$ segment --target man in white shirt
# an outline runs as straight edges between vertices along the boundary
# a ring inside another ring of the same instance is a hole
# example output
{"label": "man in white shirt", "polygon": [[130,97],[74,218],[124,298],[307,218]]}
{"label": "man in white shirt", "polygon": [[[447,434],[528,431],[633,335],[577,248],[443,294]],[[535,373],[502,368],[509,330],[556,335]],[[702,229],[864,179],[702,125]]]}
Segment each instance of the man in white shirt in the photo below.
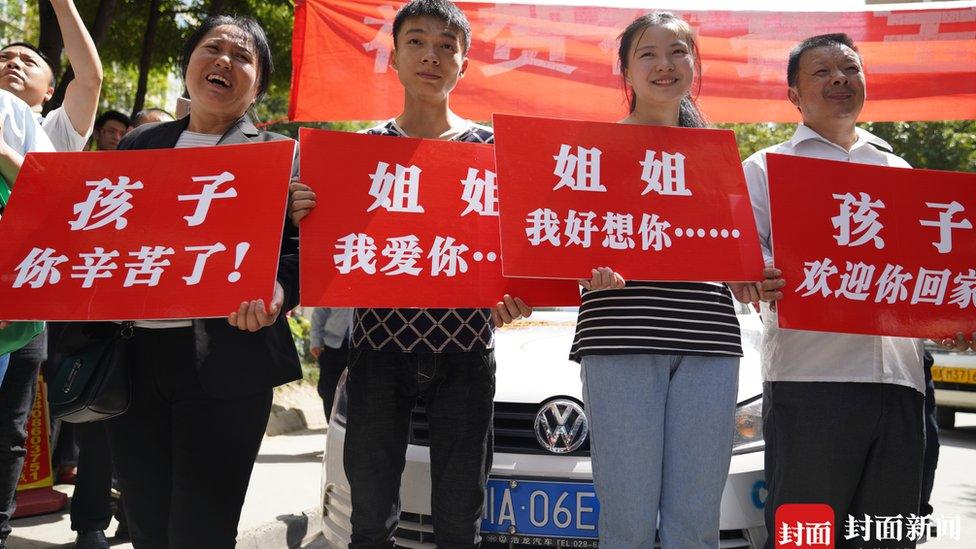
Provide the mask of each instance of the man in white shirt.
{"label": "man in white shirt", "polygon": [[[58,21],[66,54],[75,75],[66,88],[62,105],[42,117],[43,105],[53,96],[55,89],[54,75],[49,63],[35,46],[22,42],[10,44],[0,49],[0,89],[15,95],[28,106],[57,152],[82,151],[93,127],[103,75],[102,68],[94,43],[72,0],[50,0]],[[24,461],[26,432],[24,427],[33,402],[39,369],[47,354],[46,330],[23,348],[11,354],[5,381],[0,387],[0,549],[10,532],[9,520],[15,509],[15,490]],[[103,505],[80,504],[73,506],[73,528],[80,531],[77,546],[81,549],[101,549],[109,547],[102,532],[111,516],[108,511],[111,465],[103,450],[103,456],[87,462],[101,464],[87,466],[89,479],[97,476],[101,479],[95,488]],[[99,514],[98,520],[89,525],[78,525],[75,516],[78,510]],[[105,442],[86,445],[101,450]],[[77,496],[89,492],[76,486]],[[91,430],[102,430],[102,426],[94,425]],[[100,468],[103,474],[95,475]]]}
{"label": "man in white shirt", "polygon": [[[774,518],[779,505],[794,503],[825,503],[834,508],[836,547],[861,547],[865,538],[844,539],[849,514],[857,519],[900,515],[905,518],[918,513],[923,446],[923,387],[922,340],[778,329],[775,306],[785,282],[775,268],[761,286],[763,297],[773,302],[763,306],[764,336],[761,350],[764,387],[763,418],[766,481],[769,492],[765,508],[769,549],[777,535]],[[811,37],[792,49],[788,65],[788,97],[804,117],[791,140],[755,153],[743,162],[766,264],[772,264],[766,153],[776,153],[877,165],[910,168],[907,162],[893,154],[889,143],[855,126],[865,98],[865,81],[860,57],[852,40],[842,33]],[[907,538],[889,541],[871,539],[870,547],[914,547],[915,543]]]}
{"label": "man in white shirt", "polygon": [[7,195],[19,171],[26,153],[32,151],[50,152],[55,149],[35,118],[33,112],[27,104],[12,94],[0,89],[0,178],[0,186],[6,185],[6,189],[0,189],[0,207],[5,206]]}
{"label": "man in white shirt", "polygon": [[[54,144],[57,151],[78,151],[82,150],[92,130],[103,76],[102,68],[94,43],[83,22],[72,0],[51,0],[59,25],[67,57],[75,76],[67,86],[62,105],[48,113],[43,119],[42,126]],[[12,93],[28,104],[39,117],[44,105],[54,94],[54,76],[51,68],[41,52],[33,45],[21,41],[0,48],[0,88]]]}

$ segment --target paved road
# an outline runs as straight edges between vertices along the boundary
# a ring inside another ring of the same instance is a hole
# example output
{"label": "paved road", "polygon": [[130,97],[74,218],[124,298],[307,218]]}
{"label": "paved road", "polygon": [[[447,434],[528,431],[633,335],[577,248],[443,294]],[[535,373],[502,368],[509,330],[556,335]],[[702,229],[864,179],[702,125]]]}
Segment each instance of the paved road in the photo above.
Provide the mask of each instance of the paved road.
{"label": "paved road", "polygon": [[956,413],[956,429],[943,430],[940,436],[941,448],[932,499],[935,516],[942,515],[949,517],[960,516],[960,539],[956,541],[945,539],[935,539],[919,547],[926,549],[970,549],[976,546],[976,414]]}
{"label": "paved road", "polygon": [[[265,441],[245,507],[241,530],[246,530],[249,522],[260,522],[263,514],[268,521],[283,513],[298,513],[313,506],[317,500],[320,448],[324,448],[324,433],[312,432],[286,437],[271,437]],[[976,547],[976,414],[957,414],[956,429],[943,431],[940,461],[932,500],[936,515],[959,518],[960,540],[936,539],[922,545],[920,549],[971,549]],[[68,526],[66,513],[14,521],[15,534],[8,542],[11,549],[53,548],[66,549],[74,546],[70,542],[74,537]],[[309,545],[305,549],[324,549],[328,547],[320,537]],[[119,544],[112,549],[122,549],[131,545]],[[114,524],[108,531],[114,531]]]}

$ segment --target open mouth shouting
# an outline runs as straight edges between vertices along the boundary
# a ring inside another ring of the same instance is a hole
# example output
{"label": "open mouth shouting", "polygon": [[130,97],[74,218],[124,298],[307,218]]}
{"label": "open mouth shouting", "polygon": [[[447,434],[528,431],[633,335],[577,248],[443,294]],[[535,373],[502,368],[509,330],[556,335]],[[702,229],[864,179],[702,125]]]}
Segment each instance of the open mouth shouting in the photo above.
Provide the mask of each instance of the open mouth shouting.
{"label": "open mouth shouting", "polygon": [[215,73],[213,73],[206,76],[206,80],[210,83],[216,86],[224,88],[232,88],[230,81],[224,77]]}

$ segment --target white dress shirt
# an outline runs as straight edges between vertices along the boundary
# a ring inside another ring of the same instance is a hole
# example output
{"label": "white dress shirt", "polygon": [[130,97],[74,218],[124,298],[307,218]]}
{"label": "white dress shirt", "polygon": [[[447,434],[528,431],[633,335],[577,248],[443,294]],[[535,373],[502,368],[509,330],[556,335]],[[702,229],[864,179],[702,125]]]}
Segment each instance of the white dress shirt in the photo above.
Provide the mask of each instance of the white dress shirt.
{"label": "white dress shirt", "polygon": [[7,145],[17,152],[22,155],[32,151],[43,152],[51,152],[55,150],[50,140],[35,118],[35,114],[27,104],[9,92],[0,89],[0,114],[3,124],[3,137]]}
{"label": "white dress shirt", "polygon": [[40,121],[42,127],[54,146],[55,150],[59,152],[77,152],[83,150],[92,131],[90,126],[85,135],[79,134],[75,129],[65,109],[61,106],[51,111],[44,117]]}
{"label": "white dress shirt", "polygon": [[[761,349],[763,381],[889,383],[913,388],[924,395],[924,378],[922,364],[923,347],[921,339],[886,337],[780,329],[776,313],[764,302],[762,312],[764,334]],[[751,199],[764,258],[768,262],[773,262],[766,154],[773,153],[893,167],[911,168],[908,163],[891,152],[892,148],[887,142],[862,129],[857,129],[857,142],[848,150],[829,141],[801,123],[789,141],[758,151],[742,163]]]}

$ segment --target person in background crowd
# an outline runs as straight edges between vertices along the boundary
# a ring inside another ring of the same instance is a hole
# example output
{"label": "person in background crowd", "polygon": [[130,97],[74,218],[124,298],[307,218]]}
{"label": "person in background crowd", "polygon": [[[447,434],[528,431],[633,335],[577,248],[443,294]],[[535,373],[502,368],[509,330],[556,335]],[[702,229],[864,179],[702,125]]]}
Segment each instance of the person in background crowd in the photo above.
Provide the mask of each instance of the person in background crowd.
{"label": "person in background crowd", "polygon": [[132,127],[135,128],[147,123],[162,122],[172,121],[176,119],[164,109],[156,108],[151,108],[138,111],[132,121]]}
{"label": "person in background crowd", "polygon": [[[62,104],[41,116],[45,104],[54,94],[54,75],[49,63],[35,46],[24,42],[11,43],[0,49],[0,89],[10,92],[27,104],[56,151],[82,151],[92,130],[103,76],[102,67],[94,44],[72,0],[51,0],[61,33],[65,52],[75,75],[67,86]],[[40,366],[47,357],[47,332],[42,332],[29,344],[11,355],[6,380],[0,388],[0,541],[10,535],[9,521],[16,507],[15,493],[25,455],[26,421],[33,403]],[[79,547],[107,547],[102,531],[93,523],[80,532],[78,538]]]}
{"label": "person in background crowd", "polygon": [[[831,505],[837,524],[845,524],[847,517],[908,517],[918,513],[924,442],[923,410],[925,389],[922,340],[914,339],[779,329],[775,304],[785,284],[778,269],[767,270],[767,278],[759,286],[771,303],[763,305],[764,336],[760,347],[764,385],[763,424],[766,481],[769,492],[765,508],[767,531],[776,532],[775,512],[783,503],[814,502]],[[754,153],[743,164],[766,264],[773,262],[766,153],[773,153],[903,168],[911,168],[885,141],[855,125],[864,104],[866,84],[861,57],[849,35],[839,33],[814,36],[803,41],[790,52],[787,69],[788,97],[804,120],[790,140]],[[870,539],[872,548],[915,547],[915,541],[904,539]],[[834,530],[837,548],[860,547],[868,540],[856,536],[848,540],[842,528]],[[960,334],[944,343],[965,348],[976,344]],[[766,547],[772,549],[775,536],[769,536]]]}
{"label": "person in background crowd", "polygon": [[[263,299],[246,302],[226,319],[196,319],[137,322],[125,349],[132,390],[131,406],[124,414],[105,421],[124,501],[132,542],[137,549],[223,549],[234,548],[240,514],[253,465],[269,418],[273,387],[301,377],[301,367],[284,313],[298,304],[297,246],[292,225],[286,223],[273,301],[266,304]],[[265,32],[254,19],[214,15],[191,32],[181,56],[181,71],[191,102],[189,115],[176,121],[142,125],[128,134],[119,145],[119,150],[181,148],[270,141],[288,138],[256,129],[248,113],[266,92],[274,65]]]}
{"label": "person in background crowd", "polygon": [[[584,289],[570,358],[582,364],[583,398],[592,431],[591,453],[595,488],[601,504],[599,534],[601,547],[653,547],[657,529],[664,548],[718,548],[720,502],[730,462],[741,340],[733,299],[727,286],[718,282],[674,282],[626,281],[615,269],[600,267],[592,270],[592,279],[579,281]],[[621,34],[618,57],[631,111],[620,123],[702,128],[707,125],[690,92],[701,74],[697,44],[690,24],[669,12],[656,12],[636,18]],[[759,299],[750,294],[751,284],[730,285],[744,303]]]}
{"label": "person in background crowd", "polygon": [[113,110],[107,110],[100,115],[94,122],[94,132],[93,137],[95,144],[95,150],[106,151],[116,150],[120,141],[129,130],[132,125],[130,118],[126,115],[120,112]]}
{"label": "person in background crowd", "polygon": [[318,392],[323,401],[326,420],[330,418],[337,386],[342,373],[345,369],[349,354],[349,341],[352,326],[353,308],[316,308],[312,314],[310,342],[310,352],[316,359],[320,369],[320,374],[317,387]]}
{"label": "person in background crowd", "polygon": [[[479,525],[484,507],[484,490],[491,465],[494,376],[493,328],[533,312],[521,299],[505,295],[494,309],[356,309],[346,387],[348,399],[344,465],[351,490],[351,547],[392,547],[399,514],[399,488],[405,461],[410,413],[418,396],[423,396],[430,423],[431,451],[431,499],[434,533],[440,547],[470,547],[480,543]],[[420,137],[479,143],[493,143],[493,131],[456,115],[449,107],[449,95],[467,69],[472,30],[463,12],[449,0],[412,0],[399,9],[392,25],[394,48],[391,62],[404,89],[404,108],[400,115],[366,131],[374,135]],[[290,219],[297,224],[315,204],[315,194],[303,183],[292,183]]]}

